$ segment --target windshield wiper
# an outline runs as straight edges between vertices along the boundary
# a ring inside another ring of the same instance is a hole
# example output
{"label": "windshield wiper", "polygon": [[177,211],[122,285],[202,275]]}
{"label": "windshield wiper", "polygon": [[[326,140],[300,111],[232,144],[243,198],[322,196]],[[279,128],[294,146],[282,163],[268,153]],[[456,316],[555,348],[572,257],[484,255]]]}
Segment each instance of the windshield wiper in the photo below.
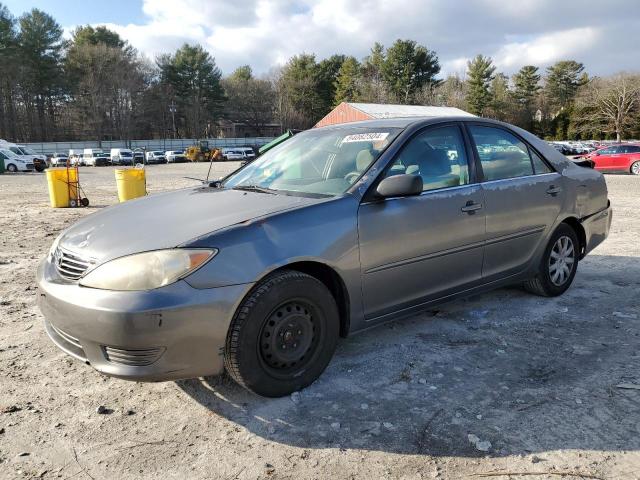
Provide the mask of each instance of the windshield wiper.
{"label": "windshield wiper", "polygon": [[264,187],[263,187],[256,185],[238,185],[231,188],[234,190],[238,190],[251,191],[270,194],[277,194],[275,190]]}

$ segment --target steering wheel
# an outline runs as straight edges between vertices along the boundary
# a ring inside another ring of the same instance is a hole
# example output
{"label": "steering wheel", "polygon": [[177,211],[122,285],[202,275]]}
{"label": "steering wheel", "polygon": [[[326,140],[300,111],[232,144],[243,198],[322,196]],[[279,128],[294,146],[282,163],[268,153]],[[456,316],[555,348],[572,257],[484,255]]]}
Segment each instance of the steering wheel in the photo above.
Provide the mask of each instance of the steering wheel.
{"label": "steering wheel", "polygon": [[343,177],[349,184],[353,184],[356,180],[363,173],[361,172],[353,171],[348,173]]}

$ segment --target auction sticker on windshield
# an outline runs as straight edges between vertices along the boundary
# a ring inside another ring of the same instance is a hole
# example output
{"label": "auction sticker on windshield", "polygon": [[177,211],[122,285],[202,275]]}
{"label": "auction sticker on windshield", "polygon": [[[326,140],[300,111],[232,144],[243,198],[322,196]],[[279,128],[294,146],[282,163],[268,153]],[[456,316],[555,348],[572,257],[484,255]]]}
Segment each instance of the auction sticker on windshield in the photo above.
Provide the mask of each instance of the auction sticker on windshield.
{"label": "auction sticker on windshield", "polygon": [[371,142],[380,141],[386,139],[389,134],[388,132],[372,132],[370,133],[353,134],[345,137],[342,141],[342,143],[361,142]]}

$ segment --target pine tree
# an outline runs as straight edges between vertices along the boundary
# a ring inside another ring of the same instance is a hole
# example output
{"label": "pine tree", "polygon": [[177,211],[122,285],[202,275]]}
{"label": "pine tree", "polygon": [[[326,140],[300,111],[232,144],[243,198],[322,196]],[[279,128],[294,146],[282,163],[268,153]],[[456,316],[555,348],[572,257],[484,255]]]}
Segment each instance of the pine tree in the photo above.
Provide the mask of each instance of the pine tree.
{"label": "pine tree", "polygon": [[357,101],[359,98],[359,82],[360,66],[358,61],[353,57],[347,57],[340,68],[336,82],[335,89],[335,96],[334,105],[338,105],[342,102]]}
{"label": "pine tree", "polygon": [[489,105],[491,100],[490,84],[494,77],[495,67],[492,63],[492,59],[478,54],[474,59],[468,62],[467,81],[468,86],[467,99],[470,113],[482,116]]}
{"label": "pine tree", "polygon": [[412,102],[415,96],[425,85],[436,84],[435,76],[441,71],[437,55],[433,52],[411,40],[397,40],[387,51],[382,70],[384,81],[391,92],[399,102],[407,104]]}

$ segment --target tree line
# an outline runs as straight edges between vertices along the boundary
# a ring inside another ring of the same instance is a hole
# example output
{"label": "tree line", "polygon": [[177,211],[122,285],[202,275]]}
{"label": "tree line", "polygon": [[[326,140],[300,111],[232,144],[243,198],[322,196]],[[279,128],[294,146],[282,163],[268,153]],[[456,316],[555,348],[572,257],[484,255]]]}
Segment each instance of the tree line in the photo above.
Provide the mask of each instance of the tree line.
{"label": "tree line", "polygon": [[137,138],[198,138],[218,136],[225,121],[245,124],[260,135],[275,125],[280,130],[310,128],[340,102],[390,103],[451,106],[518,125],[548,139],[616,139],[640,137],[640,74],[620,73],[606,77],[588,76],[584,65],[574,60],[562,60],[544,70],[529,64],[510,76],[498,72],[492,59],[479,54],[467,63],[466,73],[439,78],[441,68],[437,53],[411,40],[398,40],[387,48],[376,42],[365,59],[339,54],[318,61],[314,55],[305,53],[291,57],[287,63],[258,78],[247,64],[224,77],[214,58],[201,45],[184,45],[173,53],[158,56],[153,62],[145,58],[116,33],[104,27],[80,26],[65,40],[61,26],[49,14],[34,8],[17,19],[0,3],[0,131],[0,138],[24,142],[79,140],[129,140]]}

